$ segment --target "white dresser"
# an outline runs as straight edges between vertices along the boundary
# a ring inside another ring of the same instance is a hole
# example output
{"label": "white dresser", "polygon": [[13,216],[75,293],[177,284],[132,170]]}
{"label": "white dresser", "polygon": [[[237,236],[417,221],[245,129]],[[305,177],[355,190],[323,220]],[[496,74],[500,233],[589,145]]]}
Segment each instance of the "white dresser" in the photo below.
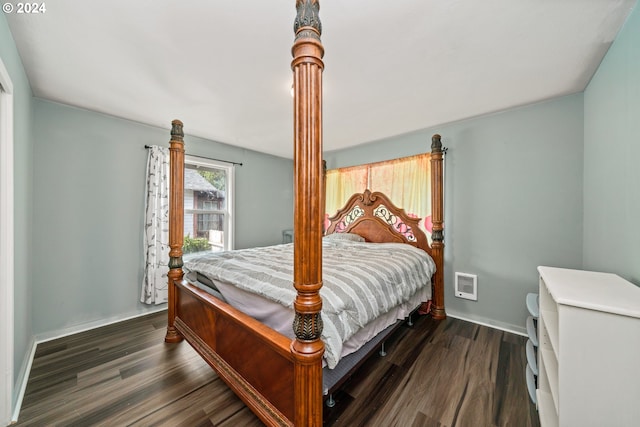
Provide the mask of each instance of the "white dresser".
{"label": "white dresser", "polygon": [[612,274],[547,267],[537,267],[540,275],[538,334],[538,352],[537,405],[542,426],[560,426],[565,427],[640,426],[640,288],[616,275]]}

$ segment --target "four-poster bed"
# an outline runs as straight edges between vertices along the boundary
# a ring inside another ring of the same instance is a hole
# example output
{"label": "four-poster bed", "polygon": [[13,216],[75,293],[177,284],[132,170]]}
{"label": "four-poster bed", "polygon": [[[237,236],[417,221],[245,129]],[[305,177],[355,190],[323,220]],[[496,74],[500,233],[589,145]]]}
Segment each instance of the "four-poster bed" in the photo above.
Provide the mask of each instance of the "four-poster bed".
{"label": "four-poster bed", "polygon": [[[321,337],[323,331],[321,290],[323,286],[323,219],[324,192],[322,154],[322,93],[323,47],[320,40],[319,4],[312,0],[296,0],[297,14],[294,26],[295,36],[292,65],[294,80],[294,203],[293,286],[295,293],[293,304],[293,340],[267,326],[186,280],[184,276],[182,254],[183,232],[184,148],[182,123],[176,119],[172,124],[170,147],[171,163],[170,194],[170,244],[168,325],[165,342],[178,342],[185,338],[264,423],[271,425],[318,426],[322,424],[323,378],[323,357],[325,346]],[[444,318],[443,257],[442,148],[438,134],[432,139],[431,172],[432,200],[432,245],[418,228],[418,219],[410,218],[403,210],[396,207],[382,194],[366,192],[354,195],[332,219],[326,233],[354,233],[373,243],[394,242],[414,246],[428,253],[435,263],[436,269],[431,279],[431,313],[434,318]]]}

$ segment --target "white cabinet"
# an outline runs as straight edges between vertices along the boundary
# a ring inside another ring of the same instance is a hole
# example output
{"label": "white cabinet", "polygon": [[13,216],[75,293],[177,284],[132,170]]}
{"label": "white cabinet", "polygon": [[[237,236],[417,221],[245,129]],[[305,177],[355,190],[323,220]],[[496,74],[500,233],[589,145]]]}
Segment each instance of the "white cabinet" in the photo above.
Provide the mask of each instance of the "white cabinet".
{"label": "white cabinet", "polygon": [[640,426],[640,288],[616,275],[612,274],[538,266],[540,280],[538,332],[538,381],[537,398],[538,410],[542,426],[582,427],[595,426]]}

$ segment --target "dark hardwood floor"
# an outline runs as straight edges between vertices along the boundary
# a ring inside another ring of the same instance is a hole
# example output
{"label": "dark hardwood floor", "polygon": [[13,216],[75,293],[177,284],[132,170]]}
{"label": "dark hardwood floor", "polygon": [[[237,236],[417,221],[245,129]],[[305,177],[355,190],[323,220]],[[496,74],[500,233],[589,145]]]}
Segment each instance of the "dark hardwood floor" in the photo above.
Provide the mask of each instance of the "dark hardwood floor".
{"label": "dark hardwood floor", "polygon": [[[186,343],[164,344],[166,313],[162,312],[52,341],[38,345],[18,422],[22,426],[260,426],[260,422]],[[525,337],[450,318],[437,323],[428,317],[419,317],[412,327],[404,326],[387,343],[387,357],[373,356],[334,396],[337,406],[325,409],[325,426],[539,426],[537,414],[528,397],[525,382]]]}

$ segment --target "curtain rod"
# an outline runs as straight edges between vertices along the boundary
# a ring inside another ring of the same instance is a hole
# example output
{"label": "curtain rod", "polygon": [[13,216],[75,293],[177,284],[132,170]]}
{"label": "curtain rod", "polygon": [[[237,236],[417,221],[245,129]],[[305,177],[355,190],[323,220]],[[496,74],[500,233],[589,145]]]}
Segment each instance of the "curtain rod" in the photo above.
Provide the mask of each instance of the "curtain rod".
{"label": "curtain rod", "polygon": [[[204,159],[208,160],[219,161],[232,164],[235,165],[243,166],[243,163],[241,163],[230,161],[219,159],[201,156],[186,154],[187,155],[192,157]],[[146,150],[152,147],[148,145],[145,145]]]}

